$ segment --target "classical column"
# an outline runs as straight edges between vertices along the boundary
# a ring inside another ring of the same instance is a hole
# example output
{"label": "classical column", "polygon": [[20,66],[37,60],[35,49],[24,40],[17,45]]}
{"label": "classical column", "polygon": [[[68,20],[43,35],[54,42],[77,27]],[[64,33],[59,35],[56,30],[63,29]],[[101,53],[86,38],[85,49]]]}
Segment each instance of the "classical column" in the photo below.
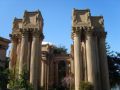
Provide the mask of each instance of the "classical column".
{"label": "classical column", "polygon": [[101,74],[101,78],[102,90],[110,90],[109,81],[109,77],[108,66],[107,57],[105,44],[106,32],[102,32],[100,33],[99,46],[99,51],[100,55],[99,53],[100,57],[100,66]]}
{"label": "classical column", "polygon": [[95,71],[95,76],[96,74],[95,78],[96,86],[97,88],[95,89],[100,90],[101,90],[101,84],[100,71],[100,67],[99,63],[100,65],[99,60],[100,62],[99,58],[98,45],[98,36],[97,31],[94,36],[94,45],[95,53],[94,51],[95,59],[96,59],[95,62],[95,68],[96,66]]}
{"label": "classical column", "polygon": [[41,83],[40,85],[41,79],[41,59],[42,61],[41,52],[41,46],[42,40],[40,36],[38,46],[39,51],[38,49],[38,54],[37,67],[37,84],[40,89]]}
{"label": "classical column", "polygon": [[71,56],[70,62],[71,70],[71,74],[74,75],[74,61],[72,57]]}
{"label": "classical column", "polygon": [[79,28],[72,28],[74,29],[73,32],[74,48],[74,67],[75,71],[74,69],[75,79],[75,90],[79,90],[80,86],[80,82],[82,81],[82,66],[81,63],[82,65],[81,61],[82,63],[81,55],[81,49],[80,51],[81,45],[81,39],[80,32],[81,32]]}
{"label": "classical column", "polygon": [[40,52],[39,54],[40,47],[39,49],[40,41],[40,32],[39,31],[35,29],[34,31],[33,29],[33,33],[32,44],[31,53],[31,57],[30,70],[30,82],[33,86],[34,90],[37,90],[38,86],[38,77],[37,77],[39,73],[38,70],[39,65],[38,67],[39,63],[38,65],[40,58],[39,60],[40,56]]}
{"label": "classical column", "polygon": [[15,61],[17,58],[16,59],[17,53],[17,41],[15,37],[13,36],[15,35],[11,35],[11,39],[12,45],[11,49],[10,56],[9,69],[12,70],[13,69],[15,65]]}
{"label": "classical column", "polygon": [[86,34],[86,49],[87,63],[87,72],[88,76],[87,74],[88,78],[88,82],[92,83],[94,87],[94,90],[98,90],[96,88],[96,83],[98,82],[95,82],[95,75],[96,77],[95,68],[96,68],[95,65],[96,64],[95,61],[96,60],[95,55],[95,48],[94,50],[95,46],[94,48],[94,42],[93,31],[87,31]]}
{"label": "classical column", "polygon": [[45,88],[44,86],[45,90],[47,90],[47,61],[45,59],[45,64],[44,69],[45,67],[44,75],[45,75],[44,79],[45,83]]}
{"label": "classical column", "polygon": [[27,60],[28,50],[28,32],[26,30],[22,30],[22,34],[21,45],[20,57],[19,66],[19,74],[22,74],[24,68],[26,68],[25,65],[27,64]]}
{"label": "classical column", "polygon": [[18,42],[17,47],[17,54],[16,65],[16,69],[15,67],[16,71],[15,70],[17,77],[18,75],[19,71],[18,73],[19,69],[19,65],[20,57],[20,50],[21,52],[20,48],[21,49],[20,47],[21,41],[19,37],[17,41]]}
{"label": "classical column", "polygon": [[28,49],[27,62],[27,70],[30,71],[30,60],[31,56],[30,58],[31,54],[31,37],[29,37],[28,45]]}
{"label": "classical column", "polygon": [[47,89],[46,90],[50,89],[49,88],[49,74],[50,76],[49,71],[49,65],[50,67],[49,58],[47,61]]}
{"label": "classical column", "polygon": [[45,75],[44,74],[45,70],[44,65],[45,67],[44,60],[42,60],[41,63],[41,87],[42,87],[46,86],[44,85],[45,81],[44,80]]}
{"label": "classical column", "polygon": [[83,57],[82,55],[83,63],[83,69],[84,71],[83,70],[84,76],[84,80],[87,81],[87,76],[88,78],[87,73],[87,66],[86,55],[86,51],[85,42],[81,43],[83,44],[82,51],[82,53]]}

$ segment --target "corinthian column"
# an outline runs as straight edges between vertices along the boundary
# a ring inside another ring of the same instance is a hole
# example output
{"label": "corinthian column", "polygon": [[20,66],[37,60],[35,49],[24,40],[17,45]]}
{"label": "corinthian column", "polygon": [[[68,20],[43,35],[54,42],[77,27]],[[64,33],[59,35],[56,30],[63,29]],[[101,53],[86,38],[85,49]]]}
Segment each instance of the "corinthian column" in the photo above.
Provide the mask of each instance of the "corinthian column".
{"label": "corinthian column", "polygon": [[41,63],[41,85],[42,89],[45,85],[44,82],[45,84],[44,76],[45,78],[45,70],[44,66],[45,68],[44,60],[42,60]]}
{"label": "corinthian column", "polygon": [[27,55],[28,51],[28,32],[26,30],[22,30],[22,34],[21,45],[20,57],[19,68],[19,74],[22,74],[23,70],[24,69],[26,64],[27,64],[27,57],[28,53]]}
{"label": "corinthian column", "polygon": [[93,32],[91,31],[87,31],[86,34],[86,49],[87,63],[87,72],[88,76],[87,74],[88,78],[88,82],[91,82],[93,84],[94,88],[94,90],[98,90],[96,88],[96,83],[98,83],[94,81],[96,81],[95,78],[96,74],[95,71],[96,73],[95,68],[96,68],[95,64],[96,66],[95,60],[96,62],[95,49],[94,45],[95,43],[94,44]]}
{"label": "corinthian column", "polygon": [[15,64],[15,60],[17,59],[17,42],[15,37],[13,36],[15,35],[11,35],[11,39],[12,45],[11,49],[10,56],[9,68],[10,70],[14,68]]}
{"label": "corinthian column", "polygon": [[99,63],[100,65],[99,60],[100,62],[99,58],[98,45],[98,34],[99,33],[95,32],[94,39],[94,47],[95,53],[94,51],[94,56],[96,60],[95,61],[95,68],[96,66],[95,71],[95,76],[96,88],[97,90],[101,90],[101,84],[100,71],[100,67]]}
{"label": "corinthian column", "polygon": [[39,60],[40,56],[40,52],[39,54],[40,46],[39,48],[40,42],[40,32],[37,30],[33,30],[32,44],[31,53],[31,57],[30,70],[30,82],[33,86],[34,90],[37,90],[38,84],[38,76],[40,75],[38,71],[38,67],[41,67],[37,65],[39,65],[39,62],[40,58]]}
{"label": "corinthian column", "polygon": [[17,76],[19,72],[18,73],[19,69],[19,65],[20,57],[20,50],[21,52],[20,48],[21,49],[20,47],[21,41],[19,37],[18,39],[17,42],[18,40],[17,49],[17,53],[16,66],[16,71],[15,72]]}
{"label": "corinthian column", "polygon": [[106,51],[105,42],[106,32],[101,32],[100,35],[101,33],[99,41],[99,46],[100,60],[100,64],[101,76],[102,90],[110,90],[109,81],[109,76],[108,67],[107,56]]}
{"label": "corinthian column", "polygon": [[80,83],[82,79],[82,65],[81,52],[80,47],[81,49],[81,37],[80,39],[81,35],[80,37],[80,32],[79,28],[73,28],[73,33],[74,47],[74,67],[75,71],[74,69],[75,79],[75,90],[79,90],[80,86]]}

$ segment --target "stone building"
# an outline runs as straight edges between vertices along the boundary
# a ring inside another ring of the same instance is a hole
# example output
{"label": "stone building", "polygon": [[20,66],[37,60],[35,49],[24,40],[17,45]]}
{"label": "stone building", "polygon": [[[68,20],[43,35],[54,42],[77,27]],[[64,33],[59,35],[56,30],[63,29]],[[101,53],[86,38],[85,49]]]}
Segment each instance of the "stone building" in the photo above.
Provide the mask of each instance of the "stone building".
{"label": "stone building", "polygon": [[6,60],[6,50],[8,49],[8,45],[10,42],[11,41],[2,37],[0,37],[0,59],[1,61],[0,66],[3,66],[4,67]]}
{"label": "stone building", "polygon": [[[61,85],[61,81],[67,76],[71,76],[72,74],[75,90],[79,90],[81,81],[89,82],[94,86],[94,90],[110,90],[109,83],[109,79],[107,61],[106,51],[105,44],[106,33],[104,29],[104,21],[103,16],[91,16],[90,11],[89,9],[84,10],[80,10],[74,9],[72,15],[73,13],[72,20],[72,34],[71,34],[73,41],[73,45],[71,45],[71,53],[69,54],[63,51],[61,52],[56,51],[57,49],[55,46],[48,43],[46,44],[42,44],[42,40],[44,39],[43,30],[43,19],[41,14],[40,11],[36,11],[32,12],[25,11],[24,15],[22,19],[15,18],[13,22],[13,28],[11,36],[10,34],[12,45],[10,57],[10,63],[9,67],[10,69],[15,71],[16,74],[21,74],[25,66],[30,73],[30,82],[33,86],[34,90],[39,90],[38,86],[39,87],[44,87],[44,90],[48,90],[48,88],[52,88]],[[71,82],[70,85],[71,87]]]}
{"label": "stone building", "polygon": [[62,80],[65,76],[70,74],[70,54],[65,53],[67,52],[60,51],[60,48],[54,46],[49,44],[49,43],[47,44],[42,44],[42,55],[41,70],[41,87],[45,87],[45,90],[49,90],[47,89],[50,88],[56,87],[62,84],[61,83]]}

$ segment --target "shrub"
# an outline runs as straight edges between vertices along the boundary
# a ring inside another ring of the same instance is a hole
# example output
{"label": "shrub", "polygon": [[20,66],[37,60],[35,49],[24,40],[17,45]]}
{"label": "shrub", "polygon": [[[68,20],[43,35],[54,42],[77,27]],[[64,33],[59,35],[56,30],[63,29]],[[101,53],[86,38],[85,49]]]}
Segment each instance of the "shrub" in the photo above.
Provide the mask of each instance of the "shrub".
{"label": "shrub", "polygon": [[93,90],[93,85],[89,82],[81,82],[80,86],[80,90]]}

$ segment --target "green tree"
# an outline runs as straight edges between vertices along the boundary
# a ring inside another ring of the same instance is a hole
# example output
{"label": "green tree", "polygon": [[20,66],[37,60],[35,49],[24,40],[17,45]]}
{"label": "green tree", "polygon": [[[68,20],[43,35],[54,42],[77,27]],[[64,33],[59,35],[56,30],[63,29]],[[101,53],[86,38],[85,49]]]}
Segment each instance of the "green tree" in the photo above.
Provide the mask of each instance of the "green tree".
{"label": "green tree", "polygon": [[67,50],[64,46],[60,46],[58,47],[54,46],[54,48],[53,53],[56,54],[67,54]]}
{"label": "green tree", "polygon": [[[0,90],[6,90],[7,88],[7,84],[9,79],[8,78],[9,70],[6,68],[2,66],[0,66]],[[2,61],[0,59],[0,64],[2,64]]]}
{"label": "green tree", "polygon": [[107,55],[108,63],[109,73],[110,83],[111,87],[113,87],[117,84],[119,84],[120,86],[120,53],[113,51],[111,51],[111,49],[110,45],[106,44]]}
{"label": "green tree", "polygon": [[23,90],[21,89],[28,90],[33,90],[32,86],[29,82],[29,74],[27,70],[25,69],[24,69],[21,75],[16,75],[18,76],[14,75],[14,74],[11,70],[9,77],[10,78],[9,85],[9,89],[12,90]]}
{"label": "green tree", "polygon": [[94,90],[93,85],[89,82],[81,82],[80,85],[80,90]]}

